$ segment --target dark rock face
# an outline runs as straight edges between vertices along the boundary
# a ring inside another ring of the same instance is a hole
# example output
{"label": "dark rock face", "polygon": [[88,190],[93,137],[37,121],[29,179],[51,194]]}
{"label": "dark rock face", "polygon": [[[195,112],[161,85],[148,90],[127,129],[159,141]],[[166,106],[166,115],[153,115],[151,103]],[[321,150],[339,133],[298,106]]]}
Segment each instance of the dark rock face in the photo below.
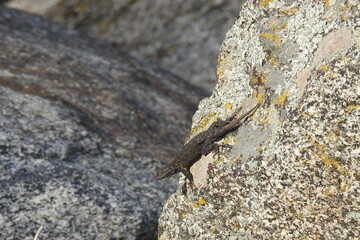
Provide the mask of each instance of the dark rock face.
{"label": "dark rock face", "polygon": [[75,29],[83,31],[95,37],[105,39],[115,44],[120,48],[129,51],[132,55],[158,62],[190,82],[210,92],[214,88],[215,80],[216,57],[225,34],[233,23],[244,0],[217,0],[213,1],[203,0],[191,1],[175,0],[139,1],[127,0],[123,1],[103,0],[61,0],[17,0],[9,3],[9,6],[36,13]]}
{"label": "dark rock face", "polygon": [[154,182],[154,171],[161,165],[160,160],[166,161],[182,142],[193,112],[202,93],[179,78],[158,67],[133,58],[103,43],[96,42],[92,39],[80,37],[76,32],[67,30],[44,19],[1,7],[0,12],[0,239],[32,239],[36,230],[41,226],[45,228],[40,239],[150,239],[155,237],[158,216],[162,203],[174,188],[174,181]]}

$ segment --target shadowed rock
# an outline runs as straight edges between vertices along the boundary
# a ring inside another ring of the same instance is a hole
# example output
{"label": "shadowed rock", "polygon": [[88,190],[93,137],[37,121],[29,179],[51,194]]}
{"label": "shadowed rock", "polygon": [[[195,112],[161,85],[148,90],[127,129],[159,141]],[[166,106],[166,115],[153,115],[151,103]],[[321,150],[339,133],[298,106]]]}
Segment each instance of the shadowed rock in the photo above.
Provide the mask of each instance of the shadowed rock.
{"label": "shadowed rock", "polygon": [[161,165],[160,161],[167,161],[182,142],[199,99],[204,93],[157,66],[135,59],[105,43],[100,43],[38,17],[1,7],[0,12],[0,239],[32,239],[39,226],[45,227],[40,239],[150,239],[155,237],[158,215],[162,203],[174,188],[174,182],[154,182],[154,171]]}

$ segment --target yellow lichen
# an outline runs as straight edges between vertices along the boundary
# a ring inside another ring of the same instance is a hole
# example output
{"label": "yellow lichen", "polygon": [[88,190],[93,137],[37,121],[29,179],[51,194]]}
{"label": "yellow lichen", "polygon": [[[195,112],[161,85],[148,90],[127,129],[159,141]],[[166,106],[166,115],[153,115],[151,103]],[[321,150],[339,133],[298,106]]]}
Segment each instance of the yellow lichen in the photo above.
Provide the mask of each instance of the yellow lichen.
{"label": "yellow lichen", "polygon": [[256,96],[257,99],[260,103],[264,103],[263,102],[264,93],[257,93]]}
{"label": "yellow lichen", "polygon": [[224,106],[228,109],[232,109],[232,105],[228,103]]}
{"label": "yellow lichen", "polygon": [[324,4],[324,8],[328,8],[329,6],[329,0],[322,0],[322,1]]}
{"label": "yellow lichen", "polygon": [[221,59],[218,64],[220,66],[222,66],[225,62],[225,60],[223,59]]}
{"label": "yellow lichen", "polygon": [[229,137],[224,138],[222,142],[224,143],[222,144],[232,144],[236,143],[236,138],[232,136],[227,136]]}
{"label": "yellow lichen", "polygon": [[325,190],[324,194],[328,196],[330,196],[335,195],[333,191],[332,190],[328,188],[328,189]]}
{"label": "yellow lichen", "polygon": [[328,156],[325,152],[326,147],[314,141],[310,136],[306,136],[307,141],[311,143],[315,148],[313,151],[315,157],[319,160],[328,168],[332,168],[336,169],[339,173],[345,176],[347,176],[348,175],[345,170],[343,166],[341,166],[339,162],[336,160]]}
{"label": "yellow lichen", "polygon": [[287,98],[288,92],[289,94],[288,90],[284,90],[284,92],[276,98],[278,99],[276,100],[274,100],[274,104],[279,105],[284,105],[285,102]]}
{"label": "yellow lichen", "polygon": [[269,108],[266,109],[267,111],[266,115],[264,119],[260,121],[263,125],[267,126],[269,124],[268,121],[270,114],[271,109]]}
{"label": "yellow lichen", "polygon": [[323,65],[317,68],[318,71],[325,70],[323,71],[327,71],[329,67],[327,66],[329,65],[324,64],[326,65]]}
{"label": "yellow lichen", "polygon": [[263,37],[269,40],[279,43],[281,43],[281,41],[279,37],[275,34],[267,33],[262,33],[258,35],[260,36],[258,37]]}
{"label": "yellow lichen", "polygon": [[288,23],[284,22],[283,24],[282,22],[281,28],[284,29],[287,27]]}
{"label": "yellow lichen", "polygon": [[348,112],[350,112],[354,110],[356,110],[360,107],[357,105],[347,105],[349,106],[345,107],[345,111]]}
{"label": "yellow lichen", "polygon": [[209,122],[209,118],[206,117],[202,119],[199,123],[200,124],[198,124],[192,128],[190,132],[190,136],[196,135],[199,131],[203,129]]}
{"label": "yellow lichen", "polygon": [[272,58],[268,61],[271,63],[272,63],[272,68],[275,68],[281,64],[280,61],[274,58]]}
{"label": "yellow lichen", "polygon": [[297,9],[298,8],[294,7],[292,8],[280,11],[280,14],[285,16],[286,15],[292,15],[296,13]]}
{"label": "yellow lichen", "polygon": [[341,183],[339,187],[339,190],[343,192],[347,190],[349,188],[350,188],[351,185],[347,184],[345,184]]}
{"label": "yellow lichen", "polygon": [[223,74],[221,72],[220,68],[217,68],[216,73],[216,78],[218,82],[223,76]]}
{"label": "yellow lichen", "polygon": [[181,216],[182,218],[186,218],[186,214],[182,214]]}
{"label": "yellow lichen", "polygon": [[275,0],[260,0],[259,5],[264,6],[265,6],[271,2]]}
{"label": "yellow lichen", "polygon": [[221,157],[214,161],[215,164],[217,164],[225,161],[225,158]]}
{"label": "yellow lichen", "polygon": [[241,156],[236,156],[238,157],[233,158],[230,163],[232,165],[236,165],[236,163],[240,158],[241,160]]}
{"label": "yellow lichen", "polygon": [[271,27],[269,28],[272,28],[274,32],[275,33],[279,31],[278,27],[276,25],[272,24],[268,25]]}
{"label": "yellow lichen", "polygon": [[198,204],[201,205],[205,205],[206,202],[205,201],[203,198],[204,197],[199,197]]}

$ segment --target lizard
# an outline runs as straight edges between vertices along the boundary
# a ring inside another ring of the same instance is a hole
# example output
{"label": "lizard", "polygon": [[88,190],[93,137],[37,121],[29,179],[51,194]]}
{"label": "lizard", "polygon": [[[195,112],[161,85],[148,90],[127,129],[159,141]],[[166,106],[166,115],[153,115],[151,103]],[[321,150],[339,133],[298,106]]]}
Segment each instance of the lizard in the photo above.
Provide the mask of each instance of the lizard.
{"label": "lizard", "polygon": [[156,175],[156,179],[158,180],[169,177],[179,172],[183,173],[187,179],[189,179],[192,184],[193,182],[193,176],[190,171],[190,167],[201,158],[202,154],[203,155],[207,156],[209,153],[218,148],[218,144],[214,143],[222,139],[229,133],[233,131],[241,125],[240,121],[247,117],[255,110],[259,107],[259,103],[257,105],[237,118],[236,117],[238,113],[243,109],[240,107],[229,117],[225,120],[218,119],[205,131],[198,134],[194,137],[182,147],[172,161],[166,166],[162,168],[158,171]]}

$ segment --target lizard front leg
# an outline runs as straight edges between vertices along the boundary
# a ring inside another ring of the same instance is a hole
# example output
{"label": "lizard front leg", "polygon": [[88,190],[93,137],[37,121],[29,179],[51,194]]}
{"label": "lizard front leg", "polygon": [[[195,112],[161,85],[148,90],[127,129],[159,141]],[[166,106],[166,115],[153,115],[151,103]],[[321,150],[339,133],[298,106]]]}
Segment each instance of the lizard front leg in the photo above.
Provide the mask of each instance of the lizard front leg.
{"label": "lizard front leg", "polygon": [[182,172],[184,174],[187,179],[189,179],[190,183],[190,186],[193,192],[194,189],[194,185],[193,176],[189,170],[190,169],[182,168],[181,167],[180,172]]}
{"label": "lizard front leg", "polygon": [[180,170],[179,168],[180,172],[184,174],[187,179],[189,179],[190,182],[193,182],[193,176],[189,170],[185,168],[180,168]]}

